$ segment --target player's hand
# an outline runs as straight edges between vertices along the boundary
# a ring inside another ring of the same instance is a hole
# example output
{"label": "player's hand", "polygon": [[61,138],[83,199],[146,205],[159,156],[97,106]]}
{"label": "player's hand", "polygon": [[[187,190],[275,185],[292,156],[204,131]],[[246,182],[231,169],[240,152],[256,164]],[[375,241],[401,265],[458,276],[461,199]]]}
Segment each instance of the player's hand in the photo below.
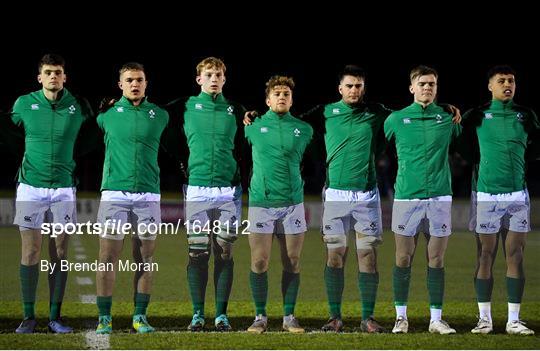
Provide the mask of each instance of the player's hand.
{"label": "player's hand", "polygon": [[108,97],[104,97],[100,102],[98,109],[99,113],[103,113],[107,111],[109,108],[113,106],[116,101],[114,98]]}
{"label": "player's hand", "polygon": [[450,104],[449,103],[447,107],[449,111],[453,116],[452,120],[454,124],[458,124],[460,123],[462,119],[460,111],[456,106]]}
{"label": "player's hand", "polygon": [[254,110],[250,111],[247,111],[244,116],[243,122],[244,126],[250,125],[253,119],[257,117],[258,116],[258,112]]}

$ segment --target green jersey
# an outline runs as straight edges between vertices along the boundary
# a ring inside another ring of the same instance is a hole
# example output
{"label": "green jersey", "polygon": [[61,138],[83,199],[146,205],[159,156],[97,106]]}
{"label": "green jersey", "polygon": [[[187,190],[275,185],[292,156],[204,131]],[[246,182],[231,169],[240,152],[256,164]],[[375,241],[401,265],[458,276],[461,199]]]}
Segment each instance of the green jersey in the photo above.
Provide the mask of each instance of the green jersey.
{"label": "green jersey", "polygon": [[309,124],[294,117],[289,113],[280,116],[270,110],[260,118],[255,119],[251,125],[245,127],[245,137],[252,146],[253,172],[249,189],[249,205],[257,207],[284,207],[298,204],[303,202],[303,182],[300,171],[300,165],[305,150],[313,135],[313,129]]}
{"label": "green jersey", "polygon": [[19,172],[18,181],[35,187],[50,188],[73,187],[76,183],[74,174],[75,164],[73,156],[76,139],[83,122],[91,119],[92,111],[87,101],[73,96],[65,87],[60,93],[60,98],[52,102],[45,97],[43,89],[17,98],[12,110],[11,119],[15,124],[24,128],[25,151]]}
{"label": "green jersey", "polygon": [[[217,187],[238,185],[240,181],[240,171],[237,160],[241,157],[240,147],[243,137],[240,128],[245,111],[244,107],[227,99],[221,94],[214,97],[202,91],[198,96],[192,96],[187,99],[181,98],[170,103],[166,106],[173,116],[178,118],[177,124],[182,125],[183,133],[176,139],[183,139],[184,135],[189,150],[188,167],[188,184],[196,186]],[[177,146],[183,149],[183,145]]]}
{"label": "green jersey", "polygon": [[466,133],[470,136],[462,143],[469,147],[469,152],[477,172],[473,176],[473,190],[493,194],[509,193],[525,189],[526,185],[525,177],[526,169],[526,151],[533,138],[532,137],[540,128],[540,124],[536,115],[531,109],[516,104],[512,101],[504,102],[496,99],[485,105],[468,111],[464,114],[463,121]]}
{"label": "green jersey", "polygon": [[158,153],[161,135],[168,123],[169,117],[166,111],[145,99],[138,106],[134,106],[131,101],[123,97],[109,109],[97,117],[98,126],[105,132],[105,157],[101,190],[160,193],[160,182],[158,160]]}
{"label": "green jersey", "polygon": [[434,103],[430,104],[425,108],[416,102],[401,110],[391,113],[383,125],[386,139],[395,141],[398,161],[398,169],[395,187],[395,199],[421,199],[452,194],[451,183],[451,175],[448,158],[450,142],[461,133],[461,126],[452,123],[452,116],[440,106]]}
{"label": "green jersey", "polygon": [[300,117],[311,120],[318,118],[324,118],[327,174],[327,187],[343,190],[365,191],[373,189],[376,185],[376,168],[375,164],[376,152],[383,149],[384,139],[382,128],[384,121],[392,111],[380,104],[364,103],[354,106],[346,104],[343,100],[327,105],[321,105]]}

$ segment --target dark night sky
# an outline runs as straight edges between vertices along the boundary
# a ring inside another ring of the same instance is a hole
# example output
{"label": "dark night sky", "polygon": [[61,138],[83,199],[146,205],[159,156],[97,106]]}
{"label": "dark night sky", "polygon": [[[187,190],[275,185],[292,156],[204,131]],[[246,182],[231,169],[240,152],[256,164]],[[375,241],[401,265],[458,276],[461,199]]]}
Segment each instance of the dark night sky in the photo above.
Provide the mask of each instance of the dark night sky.
{"label": "dark night sky", "polygon": [[[40,88],[36,80],[38,59],[45,53],[54,52],[62,55],[67,59],[68,89],[85,97],[95,106],[103,96],[119,96],[120,91],[116,86],[118,68],[127,61],[138,61],[145,64],[149,85],[147,94],[153,102],[163,103],[180,96],[197,94],[199,89],[194,80],[196,64],[207,55],[223,58],[227,66],[227,82],[224,89],[224,95],[243,104],[248,108],[264,109],[264,84],[272,74],[285,74],[294,77],[297,84],[294,94],[293,114],[302,112],[316,104],[332,102],[338,99],[336,74],[346,64],[353,63],[361,65],[367,72],[367,100],[381,102],[394,109],[401,108],[411,103],[413,99],[408,91],[408,71],[417,64],[427,64],[439,70],[439,101],[452,103],[464,111],[489,99],[485,75],[488,68],[499,63],[511,64],[518,72],[516,101],[540,111],[539,91],[536,83],[540,80],[540,68],[532,55],[533,48],[526,44],[527,36],[517,36],[515,32],[502,34],[497,38],[483,28],[459,29],[444,35],[435,31],[426,34],[395,27],[392,34],[380,34],[375,26],[362,26],[360,35],[355,35],[348,26],[330,28],[330,24],[295,25],[266,23],[257,26],[247,25],[245,30],[229,30],[220,22],[221,29],[210,28],[204,31],[186,26],[175,28],[174,23],[168,23],[167,27],[159,27],[157,21],[141,29],[137,26],[131,31],[126,20],[119,19],[118,27],[104,29],[94,22],[95,30],[66,27],[62,29],[63,40],[52,40],[50,35],[34,36],[32,40],[25,40],[20,36],[8,33],[2,47],[1,63],[3,83],[0,87],[0,109],[8,110],[18,96]],[[13,188],[13,178],[19,162],[1,149],[0,156],[6,161],[0,176],[0,189]],[[99,182],[101,175],[94,165],[102,162],[101,155],[92,155],[83,171],[96,180],[85,183],[91,191]],[[540,179],[540,166],[532,164],[530,178]],[[519,39],[513,42],[510,37]]]}

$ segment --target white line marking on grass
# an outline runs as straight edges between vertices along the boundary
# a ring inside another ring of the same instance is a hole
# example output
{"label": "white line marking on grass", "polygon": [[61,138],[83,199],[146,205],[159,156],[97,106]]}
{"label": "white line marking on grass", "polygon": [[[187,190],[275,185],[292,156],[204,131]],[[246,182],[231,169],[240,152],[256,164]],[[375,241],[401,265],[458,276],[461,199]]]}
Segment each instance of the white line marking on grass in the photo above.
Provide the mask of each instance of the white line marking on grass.
{"label": "white line marking on grass", "polygon": [[86,294],[88,295],[79,295],[80,297],[81,302],[87,304],[96,304],[96,295],[90,294]]}
{"label": "white line marking on grass", "polygon": [[84,254],[77,254],[76,253],[75,258],[78,261],[82,261],[86,260],[87,256]]}
{"label": "white line marking on grass", "polygon": [[96,334],[95,330],[91,330],[87,332],[86,332],[85,336],[86,344],[89,349],[98,350],[110,349],[110,336],[105,334],[106,335]]}
{"label": "white line marking on grass", "polygon": [[93,282],[91,278],[89,277],[76,277],[76,281],[78,285],[93,285]]}

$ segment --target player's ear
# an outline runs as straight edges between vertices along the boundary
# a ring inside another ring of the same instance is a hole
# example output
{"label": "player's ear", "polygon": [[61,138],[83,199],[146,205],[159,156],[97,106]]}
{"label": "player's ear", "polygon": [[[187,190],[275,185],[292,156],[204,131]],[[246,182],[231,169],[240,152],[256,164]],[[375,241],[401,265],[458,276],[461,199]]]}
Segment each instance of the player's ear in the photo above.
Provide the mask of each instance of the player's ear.
{"label": "player's ear", "polygon": [[266,104],[269,108],[271,105],[270,100],[268,97],[266,100]]}
{"label": "player's ear", "polygon": [[41,84],[42,83],[42,79],[41,74],[38,74],[37,77],[37,81]]}
{"label": "player's ear", "polygon": [[63,83],[66,83],[67,77],[67,76],[65,73],[64,76]]}
{"label": "player's ear", "polygon": [[489,82],[488,85],[488,89],[491,93],[493,91],[491,82]]}
{"label": "player's ear", "polygon": [[409,86],[409,90],[411,94],[414,94],[414,90],[412,84]]}
{"label": "player's ear", "polygon": [[200,75],[197,75],[196,77],[196,81],[198,85],[202,86],[202,80]]}
{"label": "player's ear", "polygon": [[119,81],[118,83],[118,87],[122,90],[123,89],[123,85],[122,81]]}

